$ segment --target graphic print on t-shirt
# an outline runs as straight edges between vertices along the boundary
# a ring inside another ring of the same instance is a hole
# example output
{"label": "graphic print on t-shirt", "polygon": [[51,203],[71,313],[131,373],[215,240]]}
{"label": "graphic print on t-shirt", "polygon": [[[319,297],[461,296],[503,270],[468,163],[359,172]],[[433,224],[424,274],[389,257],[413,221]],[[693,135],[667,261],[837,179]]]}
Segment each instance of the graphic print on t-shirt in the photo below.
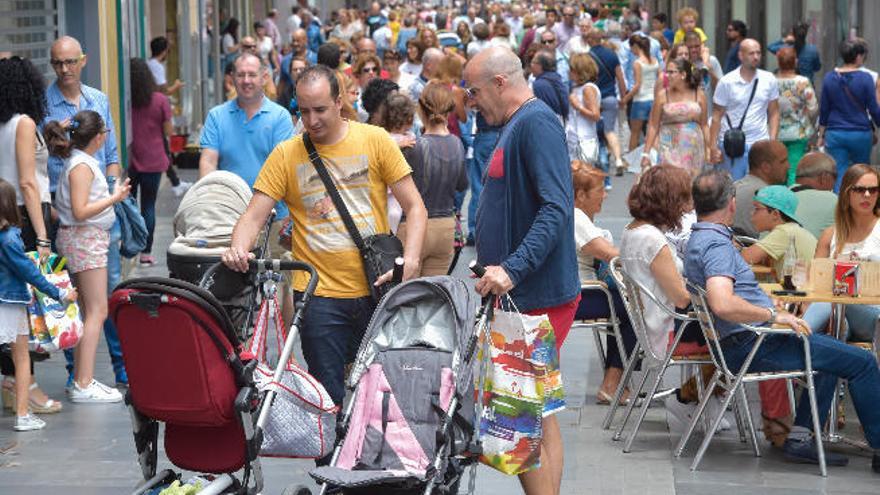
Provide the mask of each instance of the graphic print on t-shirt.
{"label": "graphic print on t-shirt", "polygon": [[488,169],[488,176],[497,179],[504,177],[504,148],[499,146],[495,150],[490,161]]}
{"label": "graphic print on t-shirt", "polygon": [[[303,226],[308,247],[317,252],[337,252],[357,249],[354,243],[323,184],[319,175],[311,163],[307,162],[297,165],[297,178],[306,215],[306,222]],[[366,155],[331,158],[321,157],[362,237],[373,235],[376,231],[376,221],[370,200],[369,166]]]}

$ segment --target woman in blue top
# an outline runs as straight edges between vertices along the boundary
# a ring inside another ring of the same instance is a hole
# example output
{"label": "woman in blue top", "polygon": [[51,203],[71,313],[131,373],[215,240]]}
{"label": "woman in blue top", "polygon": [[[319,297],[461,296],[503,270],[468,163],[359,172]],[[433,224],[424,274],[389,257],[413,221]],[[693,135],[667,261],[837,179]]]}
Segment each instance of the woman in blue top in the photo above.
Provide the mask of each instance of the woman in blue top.
{"label": "woman in blue top", "polygon": [[779,50],[785,46],[791,46],[795,49],[798,61],[797,66],[797,73],[808,78],[813,84],[813,75],[821,69],[821,62],[818,49],[815,45],[806,43],[806,37],[809,31],[810,25],[804,22],[798,22],[793,26],[791,30],[784,38],[770,44],[767,49],[775,55]]}
{"label": "woman in blue top", "polygon": [[14,407],[17,416],[14,426],[15,431],[26,431],[42,429],[45,425],[44,421],[29,413],[30,361],[28,347],[30,327],[26,308],[32,296],[26,284],[31,283],[39,290],[56,300],[70,303],[76,301],[77,295],[76,289],[60,290],[45,279],[31,259],[25,253],[20,226],[21,218],[16,201],[16,189],[8,182],[0,178],[0,344],[11,343],[16,376],[16,390]]}
{"label": "woman in blue top", "polygon": [[878,103],[873,80],[869,74],[858,69],[863,63],[865,55],[864,46],[856,41],[846,40],[840,44],[840,54],[844,63],[841,67],[827,73],[824,78],[820,100],[819,137],[819,146],[826,146],[826,152],[834,158],[837,166],[837,181],[834,189],[835,193],[839,191],[841,181],[848,167],[854,163],[868,163],[873,142],[873,129],[880,120],[880,107]]}

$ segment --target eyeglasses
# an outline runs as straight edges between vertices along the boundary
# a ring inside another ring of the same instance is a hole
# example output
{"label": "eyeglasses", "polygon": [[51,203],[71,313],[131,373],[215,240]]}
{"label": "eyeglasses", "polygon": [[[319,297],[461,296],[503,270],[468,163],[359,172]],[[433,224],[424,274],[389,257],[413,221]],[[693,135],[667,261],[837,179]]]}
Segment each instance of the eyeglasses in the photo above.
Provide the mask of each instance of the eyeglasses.
{"label": "eyeglasses", "polygon": [[542,39],[541,42],[541,44],[547,45],[555,43],[557,41],[554,39]]}
{"label": "eyeglasses", "polygon": [[66,59],[62,60],[54,59],[50,60],[50,65],[54,68],[61,68],[65,66],[74,66],[80,62],[84,59],[85,55],[83,54],[76,58]]}
{"label": "eyeglasses", "polygon": [[464,88],[464,90],[466,97],[470,100],[476,99],[479,93],[480,89],[480,88],[473,86],[471,87]]}
{"label": "eyeglasses", "polygon": [[241,44],[242,48],[246,50],[253,50],[257,48],[257,45],[253,44]]}
{"label": "eyeglasses", "polygon": [[858,195],[872,195],[870,196],[877,195],[880,191],[880,186],[852,186],[848,189],[850,193],[854,193]]}
{"label": "eyeglasses", "polygon": [[376,67],[364,67],[361,71],[362,74],[372,73],[376,73],[378,72],[378,68]]}

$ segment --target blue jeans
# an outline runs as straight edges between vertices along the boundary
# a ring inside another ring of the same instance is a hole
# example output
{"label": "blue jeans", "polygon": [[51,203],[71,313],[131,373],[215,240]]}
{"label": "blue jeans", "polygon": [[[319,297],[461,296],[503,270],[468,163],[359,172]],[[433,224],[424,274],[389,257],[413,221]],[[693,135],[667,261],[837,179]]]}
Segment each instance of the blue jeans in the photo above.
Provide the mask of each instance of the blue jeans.
{"label": "blue jeans", "polygon": [[837,178],[833,192],[838,193],[843,176],[847,169],[854,163],[870,163],[870,153],[872,146],[872,133],[868,131],[834,130],[825,130],[825,143],[826,151],[835,161],[837,169]]}
{"label": "blue jeans", "polygon": [[[365,331],[375,308],[372,298],[368,297],[346,299],[312,296],[305,313],[303,324],[300,330],[302,350],[309,372],[325,387],[335,404],[342,406],[345,395],[345,366],[354,360]],[[296,299],[302,295],[297,292]]]}
{"label": "blue jeans", "polygon": [[[809,338],[813,369],[819,372],[815,375],[816,398],[819,415],[819,423],[824,425],[828,416],[838,377],[847,380],[854,405],[870,446],[875,449],[880,448],[880,410],[877,406],[880,401],[880,372],[875,357],[869,352],[844,343],[826,335],[812,334]],[[798,337],[791,335],[768,335],[757,352],[749,370],[756,372],[801,369],[805,367],[802,342]],[[743,332],[725,338],[722,342],[722,347],[727,363],[732,370],[739,370],[753,345],[756,336],[750,332]],[[807,394],[803,394],[797,408],[795,424],[813,431],[812,418]]]}
{"label": "blue jeans", "polygon": [[748,158],[751,145],[747,143],[745,146],[744,154],[740,157],[736,158],[731,158],[724,152],[723,139],[723,134],[719,137],[718,146],[722,153],[722,161],[717,167],[728,172],[729,172],[734,180],[738,180],[744,177],[748,172]]}
{"label": "blue jeans", "polygon": [[[104,333],[114,371],[116,383],[128,383],[128,378],[126,372],[117,330],[109,316],[104,322]],[[121,280],[121,262],[120,249],[121,233],[118,220],[110,231],[110,242],[108,252],[107,277],[108,283],[107,291],[109,296]],[[74,353],[71,348],[63,352],[67,361],[66,368],[68,372],[68,385],[72,385],[74,374]]]}
{"label": "blue jeans", "polygon": [[476,216],[479,197],[482,189],[484,175],[499,135],[498,130],[481,130],[475,135],[473,145],[473,159],[468,160],[468,177],[470,182],[471,196],[468,208],[468,238],[472,239],[476,230]]}
{"label": "blue jeans", "polygon": [[138,192],[140,189],[140,197],[141,213],[144,218],[148,232],[148,236],[146,246],[142,253],[150,254],[154,238],[155,220],[155,208],[158,191],[162,176],[162,172],[152,172],[148,173],[140,172],[136,172],[131,168],[129,175],[131,178],[131,193],[133,197],[138,198]]}
{"label": "blue jeans", "polygon": [[[575,315],[576,320],[605,318],[609,317],[611,309],[608,305],[608,298],[598,290],[583,290],[581,299]],[[610,288],[615,313],[617,316],[624,349],[629,356],[636,343],[636,337],[619,292],[616,288]],[[615,337],[608,335],[606,342],[606,358],[605,362],[606,368],[624,368],[624,363],[619,351]]]}
{"label": "blue jeans", "polygon": [[[860,342],[869,342],[873,341],[876,325],[880,315],[880,307],[865,305],[847,305],[844,312],[848,327],[848,340]],[[803,318],[815,332],[821,333],[828,323],[832,312],[831,303],[812,303],[805,313]]]}

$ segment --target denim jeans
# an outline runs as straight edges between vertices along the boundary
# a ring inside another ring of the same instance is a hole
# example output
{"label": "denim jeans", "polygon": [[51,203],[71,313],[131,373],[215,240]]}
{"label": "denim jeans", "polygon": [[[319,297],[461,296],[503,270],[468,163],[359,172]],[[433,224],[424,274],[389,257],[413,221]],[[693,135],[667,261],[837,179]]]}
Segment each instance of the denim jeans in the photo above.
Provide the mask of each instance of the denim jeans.
{"label": "denim jeans", "polygon": [[484,175],[499,135],[499,131],[491,129],[489,130],[481,130],[475,135],[473,145],[473,159],[468,160],[468,177],[470,182],[471,196],[468,208],[468,238],[472,239],[476,230],[476,217],[478,202],[482,188]]}
{"label": "denim jeans", "polygon": [[[873,342],[875,330],[880,314],[880,307],[867,305],[846,305],[844,314],[848,326],[847,339],[862,342]],[[831,317],[832,309],[830,303],[812,303],[805,313],[803,318],[814,332],[821,332],[827,325]]]}
{"label": "denim jeans", "polygon": [[837,169],[837,178],[833,192],[838,193],[843,176],[849,166],[855,163],[870,163],[870,154],[872,146],[872,133],[868,131],[840,130],[825,130],[825,145],[826,151],[835,161]]}
{"label": "denim jeans", "polygon": [[154,238],[155,220],[155,209],[157,196],[162,176],[162,172],[136,172],[130,168],[131,186],[131,192],[133,197],[138,198],[138,194],[140,189],[140,195],[139,199],[141,207],[141,213],[144,218],[148,232],[148,236],[146,246],[142,253],[150,254]]}
{"label": "denim jeans", "polygon": [[738,158],[731,158],[725,153],[723,143],[723,134],[719,137],[718,146],[722,153],[722,161],[717,167],[728,172],[729,172],[734,180],[738,180],[744,177],[748,172],[748,158],[751,145],[747,143],[745,146],[744,154]]}
{"label": "denim jeans", "polygon": [[[107,292],[109,296],[121,280],[121,258],[120,251],[121,233],[118,220],[110,230],[110,242],[108,252],[107,277],[108,283]],[[117,330],[109,316],[104,322],[104,333],[114,371],[116,382],[127,384],[128,380],[124,364]],[[68,372],[68,385],[72,384],[74,371],[74,353],[71,348],[63,352],[67,361],[66,368]]]}
{"label": "denim jeans", "polygon": [[[824,425],[828,417],[838,378],[846,378],[854,405],[870,446],[875,449],[880,448],[880,400],[880,372],[875,357],[869,352],[846,344],[832,337],[814,333],[809,338],[813,369],[819,372],[815,376],[816,397],[819,415],[819,423]],[[802,342],[798,337],[791,335],[768,335],[754,357],[749,370],[755,372],[803,369],[805,365]],[[732,370],[739,370],[757,338],[752,332],[742,332],[728,337],[721,342],[726,362]],[[812,418],[807,394],[803,394],[797,408],[795,424],[813,431]]]}
{"label": "denim jeans", "polygon": [[[597,290],[582,290],[582,297],[575,315],[576,320],[607,318],[611,310],[608,305],[608,300],[604,293]],[[610,288],[614,310],[619,322],[619,326],[624,348],[627,354],[631,353],[636,343],[636,337],[619,292],[616,288]],[[606,342],[606,358],[605,362],[606,368],[624,368],[624,364],[619,352],[615,336],[608,335]]]}
{"label": "denim jeans", "polygon": [[[310,373],[325,387],[335,404],[342,406],[345,395],[345,366],[354,360],[365,331],[376,305],[370,297],[346,299],[312,296],[305,313],[303,324],[300,330],[302,351]],[[296,298],[302,297],[297,293]]]}

